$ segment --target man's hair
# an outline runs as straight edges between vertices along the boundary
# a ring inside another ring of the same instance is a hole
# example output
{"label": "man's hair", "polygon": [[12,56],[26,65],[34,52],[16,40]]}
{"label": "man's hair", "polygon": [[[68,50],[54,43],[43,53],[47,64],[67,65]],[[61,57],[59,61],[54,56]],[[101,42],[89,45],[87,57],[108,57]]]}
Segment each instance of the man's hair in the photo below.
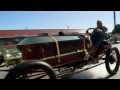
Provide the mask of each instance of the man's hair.
{"label": "man's hair", "polygon": [[102,21],[98,20],[97,19],[97,23],[101,23],[102,25]]}

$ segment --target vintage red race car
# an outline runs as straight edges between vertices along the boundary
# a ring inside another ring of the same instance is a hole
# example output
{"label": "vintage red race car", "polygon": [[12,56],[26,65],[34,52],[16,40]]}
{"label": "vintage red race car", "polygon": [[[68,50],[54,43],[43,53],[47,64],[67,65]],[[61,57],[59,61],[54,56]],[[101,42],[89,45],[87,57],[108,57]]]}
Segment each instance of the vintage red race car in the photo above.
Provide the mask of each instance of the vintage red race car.
{"label": "vintage red race car", "polygon": [[[17,49],[22,53],[21,62],[11,69],[7,76],[6,75],[5,79],[31,79],[29,78],[35,79],[48,78],[52,79],[63,78],[63,76],[67,75],[74,72],[77,69],[87,65],[91,63],[92,64],[93,64],[92,59],[94,59],[94,57],[91,57],[89,54],[91,44],[89,38],[84,35],[79,34],[77,35],[67,35],[63,34],[65,35],[60,34],[62,35],[49,35],[28,37],[23,40],[17,45]],[[119,50],[115,47],[111,47],[110,40],[109,42],[110,37],[107,37],[106,40],[103,41],[98,51],[99,56],[98,59],[101,60],[101,59],[105,60],[106,70],[107,68],[108,73],[112,75],[116,74],[119,68],[120,60],[119,54]],[[114,64],[114,68],[112,70],[110,66],[111,65]]]}

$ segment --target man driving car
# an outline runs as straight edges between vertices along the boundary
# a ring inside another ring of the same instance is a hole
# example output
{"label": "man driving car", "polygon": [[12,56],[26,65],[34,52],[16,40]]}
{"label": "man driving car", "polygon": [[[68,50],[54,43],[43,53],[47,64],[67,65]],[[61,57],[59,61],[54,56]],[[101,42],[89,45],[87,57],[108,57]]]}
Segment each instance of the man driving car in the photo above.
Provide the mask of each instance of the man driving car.
{"label": "man driving car", "polygon": [[107,33],[106,33],[108,29],[104,26],[102,25],[102,21],[98,20],[97,21],[97,27],[92,31],[94,32],[90,33],[87,31],[86,30],[86,34],[89,34],[92,42],[92,45],[90,49],[90,55],[96,58],[97,57],[98,57],[96,54],[97,49],[99,48],[103,40],[107,37]]}

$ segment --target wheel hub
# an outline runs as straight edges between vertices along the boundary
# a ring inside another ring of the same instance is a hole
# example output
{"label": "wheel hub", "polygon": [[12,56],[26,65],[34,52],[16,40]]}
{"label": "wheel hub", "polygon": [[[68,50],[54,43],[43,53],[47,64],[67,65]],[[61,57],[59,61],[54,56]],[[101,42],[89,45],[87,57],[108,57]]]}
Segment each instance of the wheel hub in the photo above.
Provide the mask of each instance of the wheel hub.
{"label": "wheel hub", "polygon": [[114,64],[115,63],[115,59],[112,55],[110,58],[110,64]]}

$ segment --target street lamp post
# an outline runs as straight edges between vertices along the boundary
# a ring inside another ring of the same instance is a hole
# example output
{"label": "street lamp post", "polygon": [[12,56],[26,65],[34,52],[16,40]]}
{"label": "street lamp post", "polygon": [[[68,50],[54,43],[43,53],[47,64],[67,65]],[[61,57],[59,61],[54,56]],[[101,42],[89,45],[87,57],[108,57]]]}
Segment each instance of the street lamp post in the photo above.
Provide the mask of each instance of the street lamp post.
{"label": "street lamp post", "polygon": [[116,26],[116,14],[114,10],[114,30]]}
{"label": "street lamp post", "polygon": [[28,29],[27,26],[26,24],[26,29]]}
{"label": "street lamp post", "polygon": [[67,26],[68,28],[69,30],[69,26]]}
{"label": "street lamp post", "polygon": [[[115,11],[113,11],[114,15],[114,29],[113,33],[115,34],[116,24],[116,15]],[[115,44],[117,41],[116,36],[114,36]]]}

